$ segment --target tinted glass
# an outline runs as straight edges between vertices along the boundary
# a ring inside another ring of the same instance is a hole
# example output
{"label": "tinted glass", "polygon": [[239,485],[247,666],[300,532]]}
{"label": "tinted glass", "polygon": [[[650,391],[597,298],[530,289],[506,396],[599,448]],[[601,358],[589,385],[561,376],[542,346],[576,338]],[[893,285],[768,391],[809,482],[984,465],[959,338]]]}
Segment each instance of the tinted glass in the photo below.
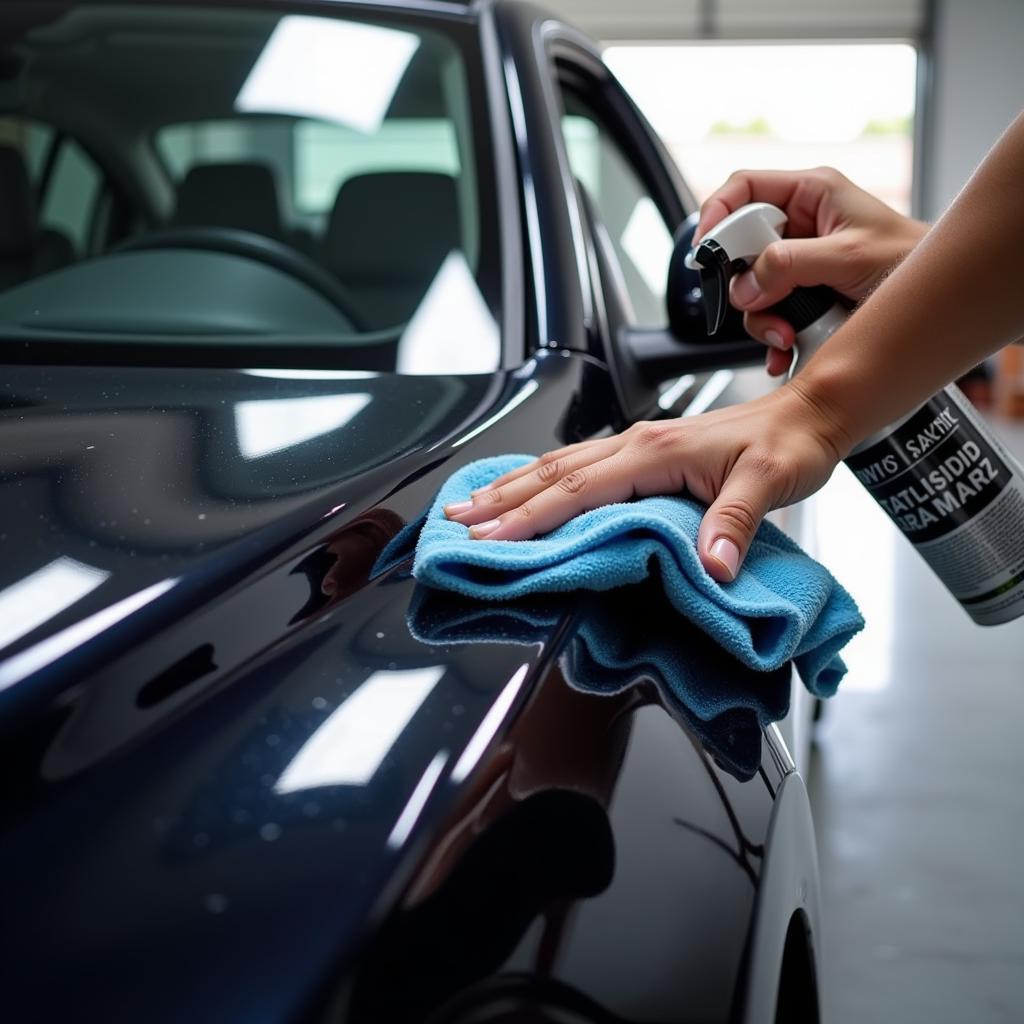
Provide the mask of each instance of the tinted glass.
{"label": "tinted glass", "polygon": [[331,346],[347,366],[415,372],[487,372],[498,366],[500,300],[496,227],[478,55],[468,26],[439,28],[428,19],[369,21],[218,7],[41,3],[16,17],[0,7],[0,201],[0,304],[0,333],[94,340],[120,339],[187,346]]}
{"label": "tinted glass", "polygon": [[574,93],[567,90],[562,94],[566,112],[562,120],[562,129],[572,172],[589,197],[595,213],[607,230],[632,307],[630,320],[638,326],[663,326],[667,321],[665,298],[668,268],[673,248],[673,235],[644,183],[626,155],[596,114]]}

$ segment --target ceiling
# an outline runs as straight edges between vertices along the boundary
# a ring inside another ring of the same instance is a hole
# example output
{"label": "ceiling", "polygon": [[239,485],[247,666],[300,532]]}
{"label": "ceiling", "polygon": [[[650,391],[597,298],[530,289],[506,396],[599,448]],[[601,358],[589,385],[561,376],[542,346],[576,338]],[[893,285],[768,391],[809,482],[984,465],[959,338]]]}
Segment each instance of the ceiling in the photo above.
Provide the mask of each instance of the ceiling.
{"label": "ceiling", "polygon": [[925,27],[926,0],[636,0],[628,4],[618,0],[546,0],[546,6],[601,41],[743,40],[747,41],[768,40],[847,39],[851,40],[902,39],[919,39]]}

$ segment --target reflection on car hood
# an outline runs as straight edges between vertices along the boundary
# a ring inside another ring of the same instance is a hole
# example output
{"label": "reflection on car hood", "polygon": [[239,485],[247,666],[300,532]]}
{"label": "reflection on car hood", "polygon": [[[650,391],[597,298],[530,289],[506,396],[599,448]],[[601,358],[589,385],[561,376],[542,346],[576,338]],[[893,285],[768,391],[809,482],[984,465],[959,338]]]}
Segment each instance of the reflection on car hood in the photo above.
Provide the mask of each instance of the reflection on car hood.
{"label": "reflection on car hood", "polygon": [[[627,653],[610,688],[608,665],[585,666],[578,645],[608,627],[606,602],[564,594],[474,610],[447,594],[424,595],[401,564],[222,680],[217,667],[231,659],[229,647],[195,645],[188,705],[146,679],[146,657],[130,653],[83,688],[68,687],[62,707],[4,751],[5,766],[19,782],[2,813],[7,868],[24,881],[8,901],[1,952],[12,963],[19,948],[46,949],[45,969],[68,980],[40,997],[55,1020],[77,1007],[105,1019],[180,1020],[198,1007],[215,1019],[289,1019],[308,994],[326,984],[355,991],[351,1021],[416,1020],[482,974],[530,957],[529,925],[551,905],[580,900],[580,923],[563,939],[571,984],[591,986],[630,1020],[643,1005],[677,1005],[687,991],[716,1006],[729,1000],[749,927],[772,799],[762,776],[730,792],[687,735],[693,729],[736,777],[760,760],[766,706],[777,706],[782,679],[704,677],[737,693],[739,714],[700,724],[670,687],[659,652],[674,646],[674,663],[686,670],[691,644],[709,673],[700,639],[685,627],[665,636],[657,587],[633,587],[618,596],[636,613],[621,622],[617,649]],[[630,846],[664,833],[666,861],[656,872]],[[209,620],[178,636],[175,651],[219,634]],[[13,1004],[42,988],[34,967],[13,986]],[[672,907],[671,941],[663,941],[650,899]],[[416,964],[398,989],[385,981],[395,963]],[[110,744],[135,725],[148,726],[144,742]],[[725,980],[711,987],[700,977],[709,956]],[[641,932],[652,936],[640,965],[629,951]],[[680,956],[680,943],[703,950],[700,956]],[[60,833],[72,843],[47,843],[41,837]],[[515,884],[493,885],[498,868]],[[385,913],[392,923],[373,934]]]}
{"label": "reflection on car hood", "polygon": [[[770,710],[756,705],[756,685],[722,677],[729,667],[658,610],[657,591],[581,600],[575,594],[502,609],[462,608],[443,594],[428,609],[402,558],[377,575],[371,570],[388,539],[422,512],[455,463],[512,446],[541,450],[579,385],[579,360],[539,359],[532,379],[470,381],[365,379],[311,381],[225,372],[34,370],[8,376],[2,423],[4,451],[5,544],[20,566],[0,587],[25,624],[40,595],[74,600],[11,643],[24,645],[0,671],[64,636],[77,643],[91,622],[172,582],[166,597],[131,617],[128,643],[111,628],[22,684],[0,689],[0,777],[7,783],[0,814],[6,868],[22,881],[8,901],[0,957],[19,968],[8,1002],[54,1018],[179,1020],[197,1011],[217,1020],[292,1019],[314,996],[355,987],[367,1021],[388,1019],[393,988],[373,982],[426,943],[422,975],[401,993],[409,1007],[426,1008],[499,963],[529,960],[529,924],[550,900],[582,899],[580,924],[566,941],[567,985],[588,987],[626,1019],[645,1019],[651,1006],[677,1007],[699,990],[701,1019],[723,1019],[748,933],[778,772],[767,755],[751,781]],[[665,676],[702,649],[700,685],[746,692],[732,714],[707,723],[688,715],[684,688]],[[328,399],[335,418],[292,416],[283,448],[287,402]],[[461,911],[478,906],[488,915],[485,944]],[[515,886],[491,886],[495,863],[515,864]],[[451,444],[437,440],[468,419],[473,425]],[[707,960],[719,965],[720,984],[704,984]],[[437,920],[450,923],[449,945],[435,942]],[[663,836],[638,859],[634,845]],[[715,769],[698,738],[731,775]],[[449,957],[454,942],[475,955]],[[615,628],[615,645],[594,643]],[[779,689],[763,693],[777,710]]]}
{"label": "reflection on car hood", "polygon": [[429,448],[467,417],[481,400],[489,378],[411,377],[325,371],[159,369],[83,367],[6,367],[0,391],[0,598],[0,650],[5,656],[119,602],[181,580],[223,571],[244,542],[250,556],[268,553],[280,524],[304,515],[312,524],[353,499],[352,481],[363,477],[371,487],[375,471]]}

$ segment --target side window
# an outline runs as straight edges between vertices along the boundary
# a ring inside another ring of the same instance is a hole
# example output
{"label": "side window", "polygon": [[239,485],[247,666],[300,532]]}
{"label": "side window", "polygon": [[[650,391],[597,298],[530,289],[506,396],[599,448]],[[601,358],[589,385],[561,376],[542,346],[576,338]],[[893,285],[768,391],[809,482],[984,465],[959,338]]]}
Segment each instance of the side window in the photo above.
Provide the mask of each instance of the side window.
{"label": "side window", "polygon": [[563,110],[562,129],[572,173],[588,195],[595,215],[608,233],[633,309],[634,325],[658,327],[666,323],[665,289],[672,250],[673,234],[632,162],[599,116],[576,91],[562,85]]}
{"label": "side window", "polygon": [[71,240],[77,252],[83,254],[88,253],[91,231],[102,184],[102,173],[77,142],[68,138],[61,145],[41,203],[40,219],[43,226],[61,232]]}

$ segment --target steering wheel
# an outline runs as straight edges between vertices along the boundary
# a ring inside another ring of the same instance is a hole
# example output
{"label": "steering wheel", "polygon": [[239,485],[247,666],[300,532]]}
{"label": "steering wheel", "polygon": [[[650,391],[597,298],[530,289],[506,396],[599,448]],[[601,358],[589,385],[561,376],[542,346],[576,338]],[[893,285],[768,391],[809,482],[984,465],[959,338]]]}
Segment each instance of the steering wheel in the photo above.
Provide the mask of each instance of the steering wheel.
{"label": "steering wheel", "polygon": [[116,247],[118,252],[158,249],[194,249],[224,253],[254,260],[270,266],[304,283],[342,313],[350,328],[354,328],[354,318],[347,307],[345,293],[338,281],[309,256],[279,240],[244,230],[212,226],[180,226],[150,232],[128,240]]}

